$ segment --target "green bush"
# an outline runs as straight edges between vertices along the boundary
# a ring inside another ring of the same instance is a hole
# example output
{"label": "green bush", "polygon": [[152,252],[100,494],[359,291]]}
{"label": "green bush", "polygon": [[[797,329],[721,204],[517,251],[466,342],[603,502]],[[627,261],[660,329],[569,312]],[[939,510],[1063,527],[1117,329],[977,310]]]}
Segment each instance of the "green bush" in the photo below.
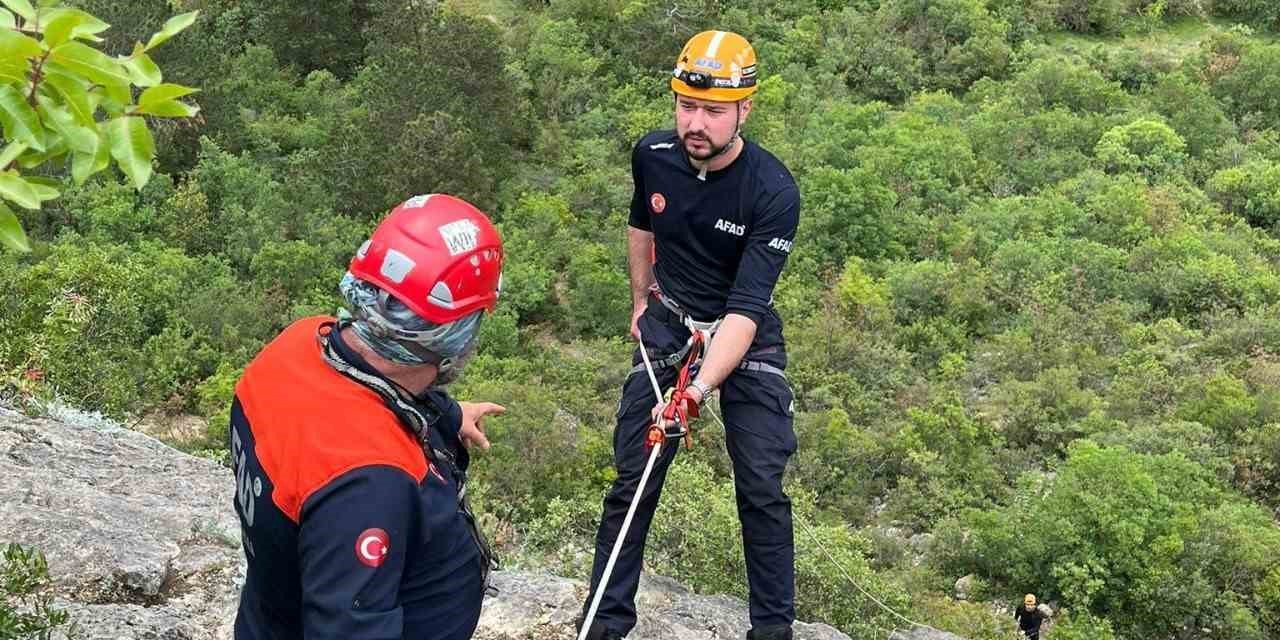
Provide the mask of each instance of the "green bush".
{"label": "green bush", "polygon": [[1273,3],[1266,0],[1211,0],[1211,10],[1214,15],[1229,17],[1248,21],[1249,23],[1272,29],[1280,28],[1280,8]]}
{"label": "green bush", "polygon": [[1130,269],[1135,272],[1136,293],[1147,301],[1156,317],[1167,315],[1183,318],[1223,309],[1241,310],[1269,303],[1280,298],[1280,276],[1248,254],[1238,257],[1215,250],[1214,243],[1226,250],[1239,235],[1216,233],[1193,234],[1182,232],[1145,241],[1135,249],[1130,259]]}
{"label": "green bush", "polygon": [[1008,41],[1009,25],[989,12],[985,2],[973,0],[945,0],[938,2],[908,0],[902,2],[882,3],[877,16],[883,33],[896,33],[904,45],[921,56],[925,72],[931,80],[929,86],[953,90],[962,90],[981,77],[1002,77],[1013,56]]}
{"label": "green bush", "polygon": [[65,611],[53,607],[51,596],[41,591],[49,585],[47,564],[44,555],[35,549],[27,548],[15,543],[9,543],[3,546],[3,563],[0,567],[0,638],[29,639],[47,640],[74,629],[74,625]]}
{"label": "green bush", "polygon": [[1229,375],[1220,374],[1205,380],[1195,393],[1188,394],[1189,398],[1179,409],[1178,413],[1181,418],[1201,423],[1217,432],[1225,441],[1233,441],[1243,432],[1253,426],[1258,426],[1258,409],[1256,400],[1247,390],[1243,382]]}
{"label": "green bush", "polygon": [[1159,77],[1156,81],[1144,89],[1143,94],[1154,109],[1164,116],[1171,127],[1186,141],[1187,153],[1193,157],[1201,156],[1235,138],[1237,128],[1207,87],[1182,73],[1170,73]]}
{"label": "green bush", "polygon": [[1208,193],[1227,210],[1242,216],[1252,224],[1265,229],[1280,230],[1280,165],[1264,161],[1255,161],[1241,166],[1224,169],[1215,173],[1206,185]]}
{"label": "green bush", "polygon": [[1139,120],[1129,124],[1110,129],[1101,137],[1095,150],[1098,159],[1110,173],[1136,173],[1144,176],[1152,182],[1174,176],[1181,172],[1186,161],[1184,140],[1167,125],[1161,122],[1149,120]]}
{"label": "green bush", "polygon": [[1110,623],[1104,618],[1099,618],[1085,612],[1075,616],[1069,612],[1061,612],[1061,618],[1054,621],[1052,628],[1052,637],[1056,639],[1071,640],[1115,640],[1116,636]]}
{"label": "green bush", "polygon": [[[195,384],[214,372],[227,347],[252,348],[252,344],[226,343],[233,337],[225,323],[234,317],[235,303],[225,298],[236,293],[229,269],[217,260],[191,258],[176,250],[152,244],[133,246],[93,244],[70,238],[53,246],[51,257],[28,268],[6,274],[12,289],[24,303],[4,310],[5,320],[15,331],[13,346],[33,349],[40,359],[29,364],[43,372],[46,382],[70,400],[115,415],[168,403],[175,409],[185,408]],[[219,313],[206,306],[215,301],[223,307]],[[249,340],[262,339],[251,334]]]}
{"label": "green bush", "polygon": [[1280,122],[1280,81],[1272,71],[1280,61],[1280,45],[1264,45],[1252,44],[1246,46],[1235,55],[1224,52],[1212,58],[1210,73],[1221,73],[1221,76],[1212,81],[1211,90],[1235,118],[1260,128],[1277,126]]}
{"label": "green bush", "polygon": [[619,335],[628,331],[631,308],[626,260],[620,253],[620,243],[615,243],[612,249],[603,245],[593,243],[579,246],[574,252],[567,267],[568,286],[563,303],[573,310],[571,325],[578,334],[586,336],[600,336]]}
{"label": "green bush", "polygon": [[897,201],[895,194],[883,180],[864,168],[841,170],[825,167],[813,171],[801,179],[800,185],[805,197],[804,223],[798,232],[796,242],[797,250],[818,257],[823,267],[838,266],[848,257],[859,256],[871,258],[903,255],[907,249],[901,245],[900,223],[884,213],[892,210]]}
{"label": "green bush", "polygon": [[[1280,532],[1256,526],[1270,517],[1255,506],[1230,500],[1203,469],[1178,454],[1144,456],[1113,448],[1104,448],[1085,440],[1071,445],[1068,457],[1051,480],[1023,480],[1025,494],[1008,507],[992,512],[972,512],[941,528],[941,561],[955,576],[973,571],[1013,590],[1060,594],[1064,606],[1099,617],[1121,609],[1134,615],[1110,619],[1120,637],[1130,633],[1170,633],[1185,621],[1196,620],[1214,637],[1227,638],[1257,627],[1256,612],[1246,612],[1230,605],[1242,593],[1253,593],[1271,568],[1263,558],[1280,550]],[[1088,634],[1102,633],[1103,622],[1090,622]],[[1236,538],[1249,530],[1258,536],[1246,544]],[[1141,594],[1162,594],[1150,599]]]}

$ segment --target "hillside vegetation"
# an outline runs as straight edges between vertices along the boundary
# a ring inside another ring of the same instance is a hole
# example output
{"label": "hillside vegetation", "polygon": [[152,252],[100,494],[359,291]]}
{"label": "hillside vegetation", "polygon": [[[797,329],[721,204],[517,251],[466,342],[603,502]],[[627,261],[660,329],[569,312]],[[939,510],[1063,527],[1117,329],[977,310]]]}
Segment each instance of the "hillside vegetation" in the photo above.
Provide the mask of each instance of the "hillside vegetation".
{"label": "hillside vegetation", "polygon": [[[34,250],[0,253],[0,388],[33,408],[50,396],[121,417],[204,416],[209,428],[182,445],[219,455],[232,386],[246,362],[291,319],[337,308],[337,283],[352,252],[389,207],[416,193],[454,192],[493,214],[510,254],[499,311],[484,324],[481,349],[454,393],[504,403],[510,411],[490,426],[494,447],[475,463],[477,507],[510,561],[585,576],[601,497],[611,478],[611,424],[631,351],[624,230],[631,191],[628,151],[642,133],[670,126],[673,102],[665,78],[684,39],[711,26],[743,32],[758,49],[763,79],[745,134],[784,160],[799,181],[804,205],[796,246],[775,296],[788,336],[800,447],[787,477],[797,513],[798,604],[803,618],[828,621],[856,638],[880,637],[902,622],[859,592],[808,535],[809,528],[859,585],[910,618],[978,640],[1013,637],[1011,607],[1027,591],[1062,609],[1049,639],[1280,639],[1280,104],[1280,4],[1269,0],[742,0],[425,1],[421,0],[81,0],[77,3],[113,25],[103,45],[125,52],[177,10],[201,8],[200,21],[154,56],[170,81],[200,88],[197,119],[155,122],[158,172],[141,192],[110,171],[78,187],[63,175],[62,198],[20,215]],[[674,465],[648,547],[650,566],[703,591],[745,595],[745,573],[722,429],[706,419],[696,447]],[[955,599],[955,580],[971,574],[968,602]]]}

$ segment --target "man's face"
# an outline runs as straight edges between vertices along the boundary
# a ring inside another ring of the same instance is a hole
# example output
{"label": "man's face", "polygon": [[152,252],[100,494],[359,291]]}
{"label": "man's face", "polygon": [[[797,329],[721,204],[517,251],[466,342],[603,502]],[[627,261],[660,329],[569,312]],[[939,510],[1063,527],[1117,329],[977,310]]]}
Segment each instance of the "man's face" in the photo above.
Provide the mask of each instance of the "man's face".
{"label": "man's face", "polygon": [[707,160],[732,142],[735,130],[744,122],[751,108],[750,99],[737,102],[718,102],[691,98],[677,94],[675,110],[676,129],[687,154],[695,160]]}

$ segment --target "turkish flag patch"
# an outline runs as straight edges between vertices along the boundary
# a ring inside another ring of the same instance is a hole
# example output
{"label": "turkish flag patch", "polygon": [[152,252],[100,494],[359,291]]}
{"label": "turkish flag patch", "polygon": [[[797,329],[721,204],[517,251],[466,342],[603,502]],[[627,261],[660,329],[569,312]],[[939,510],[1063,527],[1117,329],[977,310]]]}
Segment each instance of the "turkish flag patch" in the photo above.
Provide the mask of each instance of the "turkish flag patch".
{"label": "turkish flag patch", "polygon": [[651,196],[650,201],[651,209],[654,214],[661,214],[665,209],[667,203],[663,194],[654,192]]}
{"label": "turkish flag patch", "polygon": [[357,539],[355,547],[356,556],[359,561],[367,566],[375,568],[381,565],[389,552],[389,536],[385,531],[379,528],[369,528],[360,533]]}

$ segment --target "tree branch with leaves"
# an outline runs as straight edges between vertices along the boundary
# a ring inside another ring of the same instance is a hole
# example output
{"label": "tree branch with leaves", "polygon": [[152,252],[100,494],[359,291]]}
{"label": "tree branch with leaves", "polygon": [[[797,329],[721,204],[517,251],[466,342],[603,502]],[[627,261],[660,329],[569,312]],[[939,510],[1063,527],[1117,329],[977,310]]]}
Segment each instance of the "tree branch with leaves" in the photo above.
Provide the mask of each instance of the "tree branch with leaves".
{"label": "tree branch with leaves", "polygon": [[187,118],[197,115],[199,107],[180,100],[199,90],[163,81],[163,74],[148,53],[194,23],[198,11],[173,16],[144,44],[138,41],[129,55],[111,56],[94,47],[104,41],[98,35],[111,26],[88,13],[53,0],[44,0],[34,7],[29,0],[0,0],[0,81],[0,118],[4,145],[0,150],[0,245],[26,252],[31,248],[12,205],[37,211],[43,202],[59,197],[57,180],[29,173],[44,166],[68,169],[77,185],[114,162],[139,191],[151,178],[156,147],[146,117]]}

